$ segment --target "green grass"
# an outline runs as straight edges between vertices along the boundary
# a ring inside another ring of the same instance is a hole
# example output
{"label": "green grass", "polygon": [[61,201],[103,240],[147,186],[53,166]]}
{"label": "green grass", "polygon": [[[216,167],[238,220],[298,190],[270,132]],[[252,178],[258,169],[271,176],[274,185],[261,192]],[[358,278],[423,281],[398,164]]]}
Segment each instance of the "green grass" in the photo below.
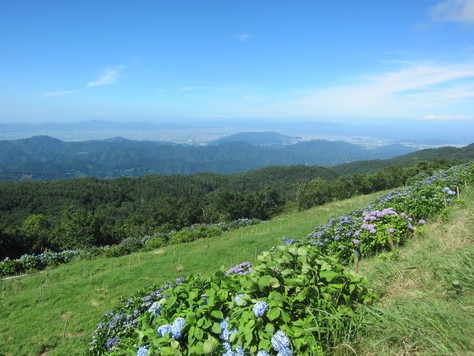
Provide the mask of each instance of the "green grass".
{"label": "green grass", "polygon": [[217,238],[196,241],[192,243],[170,246],[147,253],[138,253],[118,258],[87,260],[83,260],[56,268],[18,278],[0,281],[0,354],[13,355],[84,355],[87,350],[90,334],[104,313],[114,308],[121,299],[134,295],[136,291],[152,285],[161,285],[180,276],[192,273],[207,275],[223,267],[227,268],[245,261],[253,262],[258,253],[280,243],[283,236],[300,238],[306,236],[316,226],[326,223],[329,218],[342,215],[356,208],[361,208],[381,193],[328,204],[303,212],[286,213],[270,221],[229,232]]}
{"label": "green grass", "polygon": [[362,262],[360,271],[366,275],[370,283],[377,292],[383,296],[378,308],[369,310],[369,323],[349,352],[345,351],[341,354],[378,355],[474,355],[474,188],[464,192],[465,205],[454,208],[447,216],[447,221],[441,219],[427,225],[425,229],[406,246],[392,254],[388,254]]}
{"label": "green grass", "polygon": [[[380,194],[376,194],[334,203],[299,213],[287,213],[267,222],[233,231],[219,237],[181,245],[169,246],[155,251],[108,259],[84,260],[23,277],[0,281],[0,355],[85,355],[91,332],[105,312],[114,308],[121,299],[130,297],[138,290],[153,285],[160,285],[177,277],[192,273],[209,274],[223,266],[227,268],[244,261],[252,262],[258,253],[280,243],[283,237],[303,237],[317,225],[326,223],[329,218],[339,216],[364,205]],[[361,261],[358,272],[366,276],[370,285],[382,298],[377,308],[368,310],[368,323],[359,330],[359,338],[351,344],[345,344],[334,350],[334,354],[359,355],[474,355],[474,188],[463,193],[464,205],[456,207],[448,214],[447,219],[430,222],[405,246],[394,252],[382,254],[378,257]]]}

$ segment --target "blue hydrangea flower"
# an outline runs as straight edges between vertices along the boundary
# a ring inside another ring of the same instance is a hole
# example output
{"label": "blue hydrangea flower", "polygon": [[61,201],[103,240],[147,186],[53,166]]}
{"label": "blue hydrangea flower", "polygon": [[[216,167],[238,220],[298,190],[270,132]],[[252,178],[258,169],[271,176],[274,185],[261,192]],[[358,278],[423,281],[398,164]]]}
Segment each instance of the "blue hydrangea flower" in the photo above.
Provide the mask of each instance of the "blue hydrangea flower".
{"label": "blue hydrangea flower", "polygon": [[154,302],[147,311],[155,316],[159,316],[160,314],[160,306],[158,302]]}
{"label": "blue hydrangea flower", "polygon": [[105,342],[105,346],[109,351],[112,350],[114,345],[119,341],[119,337],[113,337],[115,338],[110,338]]}
{"label": "blue hydrangea flower", "polygon": [[143,346],[139,348],[137,352],[136,356],[147,356],[148,354],[148,349],[145,347]]}
{"label": "blue hydrangea flower", "polygon": [[186,321],[184,318],[180,317],[178,317],[173,323],[171,326],[171,332],[173,339],[177,340],[181,338],[182,334],[182,330],[186,323]]}
{"label": "blue hydrangea flower", "polygon": [[240,345],[236,347],[236,356],[243,356],[245,355],[242,345],[241,347]]}
{"label": "blue hydrangea flower", "polygon": [[277,356],[292,356],[292,350],[288,348],[284,348],[278,352]]}
{"label": "blue hydrangea flower", "polygon": [[254,315],[257,317],[263,317],[268,309],[268,305],[266,302],[262,301],[259,301],[254,305],[253,309]]}
{"label": "blue hydrangea flower", "polygon": [[283,331],[277,331],[273,336],[271,340],[271,343],[275,351],[281,351],[290,347],[290,341]]}
{"label": "blue hydrangea flower", "polygon": [[229,329],[228,328],[228,322],[227,324],[228,318],[225,318],[220,324],[221,329],[220,338],[223,341],[229,341],[230,333]]}
{"label": "blue hydrangea flower", "polygon": [[171,326],[170,324],[166,324],[161,326],[157,329],[157,333],[159,337],[163,337],[168,334],[171,333]]}
{"label": "blue hydrangea flower", "polygon": [[228,322],[229,318],[225,318],[220,324],[221,330],[220,336],[219,334],[221,340],[227,343],[228,343],[229,339],[231,335],[237,332],[237,329],[229,330],[229,327]]}
{"label": "blue hydrangea flower", "polygon": [[243,300],[242,299],[243,294],[239,294],[235,296],[234,301],[235,303],[239,305]]}
{"label": "blue hydrangea flower", "polygon": [[267,351],[261,350],[259,351],[258,351],[256,356],[270,356],[270,355]]}

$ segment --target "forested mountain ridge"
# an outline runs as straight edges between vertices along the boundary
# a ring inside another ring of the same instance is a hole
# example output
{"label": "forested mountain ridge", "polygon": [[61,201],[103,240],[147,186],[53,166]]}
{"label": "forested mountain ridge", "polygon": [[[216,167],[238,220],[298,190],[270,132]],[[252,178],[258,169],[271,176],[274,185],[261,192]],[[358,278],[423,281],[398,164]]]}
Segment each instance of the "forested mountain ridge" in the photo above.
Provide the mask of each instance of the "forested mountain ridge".
{"label": "forested mountain ridge", "polygon": [[[400,145],[394,145],[369,149],[363,146],[340,141],[315,140],[269,147],[238,141],[233,141],[201,146],[190,146],[159,142],[120,139],[97,141],[66,142],[46,136],[37,136],[26,139],[0,141],[0,179],[18,180],[26,177],[36,179],[59,179],[79,177],[111,178],[118,177],[135,177],[153,173],[164,174],[192,174],[200,172],[211,172],[227,174],[251,170],[274,165],[287,166],[291,165],[328,166],[365,159],[384,159],[414,151],[416,149]],[[270,136],[266,138],[275,139],[275,136]],[[281,140],[287,139],[282,135]]]}
{"label": "forested mountain ridge", "polygon": [[470,160],[474,159],[474,142],[472,144],[459,148],[449,146],[445,147],[425,149],[389,159],[381,160],[366,160],[347,163],[334,166],[331,169],[341,174],[353,174],[371,172],[392,166],[411,164],[424,161],[439,160],[446,160],[457,161]]}

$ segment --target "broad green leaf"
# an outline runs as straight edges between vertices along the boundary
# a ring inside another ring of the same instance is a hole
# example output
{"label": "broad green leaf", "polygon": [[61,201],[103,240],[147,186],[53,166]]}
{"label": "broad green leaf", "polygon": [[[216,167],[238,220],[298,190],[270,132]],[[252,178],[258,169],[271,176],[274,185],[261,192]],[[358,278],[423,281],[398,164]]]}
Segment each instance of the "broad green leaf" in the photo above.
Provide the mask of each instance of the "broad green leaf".
{"label": "broad green leaf", "polygon": [[331,270],[325,270],[320,272],[320,277],[326,279],[327,282],[331,282],[331,281],[339,276],[339,274]]}
{"label": "broad green leaf", "polygon": [[214,310],[211,312],[211,316],[217,319],[223,320],[221,319],[225,318],[223,317],[223,313],[219,310]]}
{"label": "broad green leaf", "polygon": [[280,287],[280,284],[277,278],[274,277],[269,280],[269,284],[272,288],[276,288]]}
{"label": "broad green leaf", "polygon": [[272,323],[267,323],[265,326],[265,330],[269,335],[273,335],[275,332],[275,328]]}
{"label": "broad green leaf", "polygon": [[194,337],[198,340],[202,340],[204,335],[204,331],[200,328],[196,327],[194,331]]}
{"label": "broad green leaf", "polygon": [[205,354],[213,354],[216,350],[219,344],[219,343],[216,338],[210,337],[209,338],[209,339],[204,342],[203,346],[203,350]]}
{"label": "broad green leaf", "polygon": [[269,283],[272,278],[270,275],[265,275],[261,277],[258,282],[260,288],[269,286]]}
{"label": "broad green leaf", "polygon": [[215,322],[212,327],[212,332],[216,334],[220,334],[221,330],[221,328],[220,323]]}
{"label": "broad green leaf", "polygon": [[272,321],[276,319],[280,316],[281,308],[277,307],[274,307],[269,310],[267,314],[268,319]]}

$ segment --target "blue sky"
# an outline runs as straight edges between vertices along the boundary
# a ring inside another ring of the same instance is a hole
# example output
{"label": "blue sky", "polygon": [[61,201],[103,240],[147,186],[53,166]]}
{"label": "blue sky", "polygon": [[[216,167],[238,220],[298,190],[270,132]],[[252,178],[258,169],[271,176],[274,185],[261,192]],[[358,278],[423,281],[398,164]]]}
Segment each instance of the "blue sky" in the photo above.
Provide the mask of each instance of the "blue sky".
{"label": "blue sky", "polygon": [[102,120],[131,121],[159,121],[250,118],[281,120],[439,120],[474,121],[474,0],[310,0],[155,0],[151,1],[89,0],[1,0],[0,8],[0,123]]}

